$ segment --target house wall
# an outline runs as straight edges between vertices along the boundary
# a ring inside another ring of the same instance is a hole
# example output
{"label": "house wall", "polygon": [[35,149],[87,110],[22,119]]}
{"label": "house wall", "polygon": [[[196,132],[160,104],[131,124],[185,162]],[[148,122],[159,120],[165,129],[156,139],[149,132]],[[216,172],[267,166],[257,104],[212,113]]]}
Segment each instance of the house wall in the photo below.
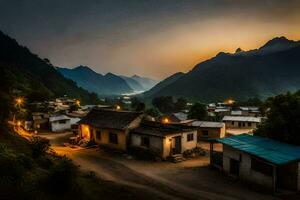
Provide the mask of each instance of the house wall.
{"label": "house wall", "polygon": [[[198,139],[202,139],[215,138],[221,138],[225,137],[225,126],[221,128],[205,128],[199,127],[198,132],[197,130]],[[208,135],[203,135],[203,131],[208,131]]]}
{"label": "house wall", "polygon": [[249,155],[234,149],[226,145],[223,145],[223,169],[225,173],[230,174],[230,159],[234,159],[240,161],[239,170],[239,178],[246,181],[261,185],[267,188],[272,189],[273,185],[273,180],[272,176],[268,176],[259,172],[255,171],[251,169],[251,156]]}
{"label": "house wall", "polygon": [[[253,129],[257,128],[258,123],[256,122],[251,122],[251,124],[249,127],[248,122],[244,122],[232,121],[225,121],[226,128],[240,128]],[[246,125],[244,126],[243,127],[243,122]],[[241,123],[241,126],[239,126],[239,123]]]}
{"label": "house wall", "polygon": [[71,125],[70,120],[65,120],[65,122],[64,123],[60,123],[60,121],[55,121],[50,123],[51,125],[51,131],[53,132],[57,132],[69,130],[71,129]]}
{"label": "house wall", "polygon": [[148,148],[152,149],[157,152],[161,152],[161,155],[163,155],[163,144],[164,138],[160,137],[152,136],[148,135],[144,135],[132,133],[131,135],[131,139],[130,144],[133,146],[141,146],[142,137],[148,137],[150,141],[150,147]]}
{"label": "house wall", "polygon": [[[165,158],[171,155],[171,148],[174,143],[173,138],[177,136],[181,136],[181,142],[182,146],[181,149],[181,153],[185,152],[184,151],[192,149],[196,147],[197,145],[197,131],[192,131],[194,132],[189,132],[174,134],[166,136],[163,141],[163,158]],[[192,133],[194,136],[193,135],[194,139],[193,141],[187,141],[187,135]]]}
{"label": "house wall", "polygon": [[[91,139],[93,139],[94,140],[96,144],[103,145],[108,147],[126,151],[127,150],[126,139],[126,131],[124,130],[106,129],[102,129],[90,127]],[[109,138],[109,133],[112,133],[117,134],[118,140],[118,144],[110,143]],[[97,139],[96,135],[96,131],[100,131],[101,133],[101,139]]]}
{"label": "house wall", "polygon": [[297,190],[300,191],[300,162],[298,162],[298,177],[297,181],[298,185],[297,186]]}

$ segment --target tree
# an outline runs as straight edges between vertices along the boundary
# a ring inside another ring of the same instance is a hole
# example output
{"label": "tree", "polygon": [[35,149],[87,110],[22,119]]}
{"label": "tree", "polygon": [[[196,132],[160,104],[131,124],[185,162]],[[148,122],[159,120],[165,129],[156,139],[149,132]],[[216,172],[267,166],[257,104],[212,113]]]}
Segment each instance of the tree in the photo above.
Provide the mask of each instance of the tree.
{"label": "tree", "polygon": [[299,132],[300,128],[300,93],[298,92],[293,94],[289,93],[282,95],[280,95],[267,99],[264,105],[267,109],[266,115],[267,119],[258,127],[254,134],[256,135],[268,137],[276,140],[292,144],[300,145],[300,136]]}
{"label": "tree", "polygon": [[154,118],[159,116],[160,114],[159,110],[156,108],[152,108],[148,109],[144,112],[147,114],[151,116],[151,117],[155,117]]}
{"label": "tree", "polygon": [[165,113],[172,112],[174,108],[174,104],[173,97],[171,96],[164,96],[160,97],[157,97],[152,100],[153,107],[154,105],[160,112]]}
{"label": "tree", "polygon": [[174,105],[174,111],[179,112],[177,111],[181,111],[185,109],[186,109],[187,105],[187,101],[186,99],[181,97],[180,99],[179,97]]}
{"label": "tree", "polygon": [[199,103],[195,103],[190,109],[188,114],[188,118],[191,119],[206,120],[208,117],[207,109],[205,104]]}

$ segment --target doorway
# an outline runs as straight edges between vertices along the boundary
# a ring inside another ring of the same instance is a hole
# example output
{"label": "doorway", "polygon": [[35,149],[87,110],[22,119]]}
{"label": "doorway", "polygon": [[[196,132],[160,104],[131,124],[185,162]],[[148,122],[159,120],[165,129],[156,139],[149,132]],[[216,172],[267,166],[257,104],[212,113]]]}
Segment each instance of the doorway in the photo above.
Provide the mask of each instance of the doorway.
{"label": "doorway", "polygon": [[173,154],[181,154],[181,136],[176,136],[178,137],[173,137]]}
{"label": "doorway", "polygon": [[232,175],[238,177],[239,175],[239,161],[232,159],[230,159],[230,175]]}

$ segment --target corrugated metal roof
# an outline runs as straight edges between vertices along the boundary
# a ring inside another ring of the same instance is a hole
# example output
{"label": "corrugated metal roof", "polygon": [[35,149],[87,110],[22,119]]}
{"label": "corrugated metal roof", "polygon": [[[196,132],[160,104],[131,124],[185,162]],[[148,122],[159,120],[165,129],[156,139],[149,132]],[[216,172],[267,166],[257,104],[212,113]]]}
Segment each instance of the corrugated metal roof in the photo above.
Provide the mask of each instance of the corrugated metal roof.
{"label": "corrugated metal roof", "polygon": [[300,159],[300,146],[296,146],[283,143],[268,138],[253,136],[245,134],[238,135],[229,137],[214,139],[216,141],[252,155],[256,156],[276,165],[282,165],[290,162],[295,161]]}
{"label": "corrugated metal roof", "polygon": [[244,116],[224,116],[222,121],[234,121],[249,122],[255,122],[259,123],[261,122],[261,118],[260,117]]}

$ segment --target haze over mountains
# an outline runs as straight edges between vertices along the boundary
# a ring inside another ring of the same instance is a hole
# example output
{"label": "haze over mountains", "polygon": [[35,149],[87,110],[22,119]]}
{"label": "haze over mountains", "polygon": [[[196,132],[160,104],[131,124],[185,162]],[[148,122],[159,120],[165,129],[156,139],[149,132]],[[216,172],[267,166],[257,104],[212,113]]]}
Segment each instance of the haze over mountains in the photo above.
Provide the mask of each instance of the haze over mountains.
{"label": "haze over mountains", "polygon": [[95,92],[100,95],[116,95],[132,93],[137,92],[142,92],[148,90],[154,86],[157,82],[151,79],[135,75],[131,77],[124,76],[120,76],[110,73],[103,75],[94,71],[86,66],[79,66],[72,69],[66,68],[61,68],[57,67],[56,69],[65,77],[74,81],[81,87],[91,92]]}
{"label": "haze over mountains", "polygon": [[196,65],[192,70],[185,74],[178,77],[174,75],[161,82],[155,87],[144,93],[144,97],[151,98],[158,96],[163,96],[168,95],[180,97],[181,96],[209,101],[222,100],[229,97],[237,99],[244,99],[252,97],[264,98],[287,91],[294,91],[300,89],[300,42],[289,40],[284,37],[278,37],[269,41],[264,45],[258,49],[248,51],[244,51],[240,48],[233,54],[221,52],[212,58]]}
{"label": "haze over mountains", "polygon": [[56,97],[66,95],[91,103],[96,101],[97,97],[93,94],[86,91],[95,92],[102,95],[131,93],[137,91],[146,91],[142,96],[148,99],[158,96],[164,96],[169,95],[177,97],[183,96],[188,98],[206,101],[216,101],[223,100],[229,97],[237,99],[246,99],[252,97],[264,98],[288,91],[300,90],[300,42],[289,40],[283,37],[274,38],[258,49],[247,51],[238,48],[234,54],[221,52],[212,58],[196,65],[192,70],[187,73],[176,73],[168,78],[155,85],[156,81],[135,75],[131,77],[121,76],[110,73],[103,75],[97,73],[85,66],[80,66],[73,69],[61,68],[56,68],[46,59],[42,59],[30,52],[27,48],[20,45],[13,39],[6,35],[0,32],[0,65],[1,69],[9,79],[15,91],[23,91],[26,93],[38,93],[40,97],[45,96],[49,96]]}

